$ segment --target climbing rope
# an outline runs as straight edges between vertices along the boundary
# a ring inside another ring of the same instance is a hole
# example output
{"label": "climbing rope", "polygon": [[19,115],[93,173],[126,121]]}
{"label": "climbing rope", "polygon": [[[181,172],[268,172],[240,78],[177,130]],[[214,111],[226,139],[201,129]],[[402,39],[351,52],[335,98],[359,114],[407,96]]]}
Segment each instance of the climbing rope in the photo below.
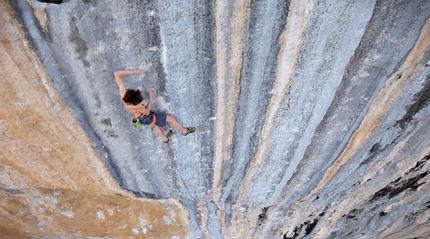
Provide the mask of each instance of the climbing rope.
{"label": "climbing rope", "polygon": [[168,154],[172,163],[175,167],[178,174],[187,193],[193,200],[196,203],[198,203],[198,201],[189,191],[187,185],[186,185],[184,180],[179,170],[179,168],[177,164],[177,162],[175,158],[173,150],[169,143],[166,144],[168,150]]}

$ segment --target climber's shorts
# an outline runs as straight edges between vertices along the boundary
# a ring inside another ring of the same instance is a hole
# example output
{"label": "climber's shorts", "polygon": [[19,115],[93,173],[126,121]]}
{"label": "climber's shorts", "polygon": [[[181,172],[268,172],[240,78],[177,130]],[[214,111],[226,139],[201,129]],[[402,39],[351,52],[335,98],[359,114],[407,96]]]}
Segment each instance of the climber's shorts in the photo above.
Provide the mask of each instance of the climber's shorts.
{"label": "climber's shorts", "polygon": [[140,123],[146,125],[156,125],[162,127],[164,127],[166,123],[167,114],[163,113],[150,113],[152,114],[142,117],[138,118]]}

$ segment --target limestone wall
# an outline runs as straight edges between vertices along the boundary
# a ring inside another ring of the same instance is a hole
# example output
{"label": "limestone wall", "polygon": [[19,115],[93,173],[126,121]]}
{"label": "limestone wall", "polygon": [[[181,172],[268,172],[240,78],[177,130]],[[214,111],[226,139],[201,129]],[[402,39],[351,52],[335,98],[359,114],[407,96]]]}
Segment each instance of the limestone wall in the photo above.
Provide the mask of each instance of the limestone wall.
{"label": "limestone wall", "polygon": [[[0,181],[4,200],[12,200],[17,206],[12,209],[27,208],[34,217],[37,205],[29,202],[35,198],[50,198],[59,190],[65,205],[74,205],[73,194],[83,195],[81,200],[88,201],[88,218],[76,211],[88,225],[96,225],[92,231],[66,221],[68,232],[57,224],[48,230],[45,221],[57,221],[60,216],[46,215],[44,220],[37,217],[31,222],[33,235],[96,236],[100,237],[201,238],[423,238],[430,236],[428,185],[430,140],[429,98],[430,76],[430,4],[429,0],[399,1],[371,0],[356,1],[240,0],[151,1],[111,0],[71,0],[58,5],[31,1],[11,1],[2,3],[2,53],[2,103],[0,127],[2,148]],[[173,114],[186,126],[196,126],[196,133],[185,137],[176,131],[169,145],[163,144],[152,127],[136,129],[129,122],[131,116],[122,105],[113,76],[115,69],[146,69],[145,76],[125,77],[127,87],[156,88],[155,109]],[[109,221],[121,231],[101,232],[96,227],[106,225],[110,207],[103,206],[105,221],[101,220],[98,204],[105,205],[116,203],[128,228],[123,230],[119,222]],[[6,227],[10,234],[27,235],[21,224],[24,216],[12,214],[3,204],[1,212],[18,222]],[[149,218],[152,212],[136,212],[150,207],[155,204],[159,213],[142,226],[138,215]],[[148,224],[152,225],[151,235],[143,233]],[[122,200],[133,202],[129,208]]]}
{"label": "limestone wall", "polygon": [[189,233],[188,212],[174,200],[164,200],[158,201],[137,198],[132,194],[120,188],[95,150],[95,143],[90,140],[76,120],[71,108],[66,105],[46,72],[40,59],[35,53],[22,27],[17,20],[15,11],[6,2],[1,2],[0,27],[1,38],[0,51],[1,66],[0,81],[1,85],[0,130],[0,238],[40,238],[44,236],[51,238],[83,238],[87,236],[97,236],[107,238],[123,238],[127,236],[142,238],[155,238],[186,237]]}

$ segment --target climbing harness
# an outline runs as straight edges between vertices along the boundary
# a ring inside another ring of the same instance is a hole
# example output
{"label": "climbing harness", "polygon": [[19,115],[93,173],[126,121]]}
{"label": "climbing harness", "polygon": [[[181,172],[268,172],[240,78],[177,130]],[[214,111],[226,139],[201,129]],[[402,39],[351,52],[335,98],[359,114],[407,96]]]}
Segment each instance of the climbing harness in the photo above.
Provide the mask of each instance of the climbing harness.
{"label": "climbing harness", "polygon": [[148,115],[144,115],[142,114],[138,117],[133,117],[131,120],[131,121],[136,128],[140,128],[143,125],[154,125],[156,122],[156,115],[152,112]]}

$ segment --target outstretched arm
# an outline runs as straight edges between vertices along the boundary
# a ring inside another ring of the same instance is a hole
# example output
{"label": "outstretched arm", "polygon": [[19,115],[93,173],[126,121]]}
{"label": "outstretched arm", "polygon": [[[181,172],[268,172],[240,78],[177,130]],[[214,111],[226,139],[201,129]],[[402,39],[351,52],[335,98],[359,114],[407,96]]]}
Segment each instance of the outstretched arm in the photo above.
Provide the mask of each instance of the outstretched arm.
{"label": "outstretched arm", "polygon": [[155,90],[151,90],[149,93],[149,100],[147,106],[146,104],[146,108],[148,111],[148,115],[151,112],[152,108],[152,101],[155,96]]}
{"label": "outstretched arm", "polygon": [[123,79],[122,78],[123,76],[134,75],[139,75],[144,74],[144,71],[142,70],[119,70],[114,72],[115,79],[118,86],[121,97],[124,95],[126,90]]}

